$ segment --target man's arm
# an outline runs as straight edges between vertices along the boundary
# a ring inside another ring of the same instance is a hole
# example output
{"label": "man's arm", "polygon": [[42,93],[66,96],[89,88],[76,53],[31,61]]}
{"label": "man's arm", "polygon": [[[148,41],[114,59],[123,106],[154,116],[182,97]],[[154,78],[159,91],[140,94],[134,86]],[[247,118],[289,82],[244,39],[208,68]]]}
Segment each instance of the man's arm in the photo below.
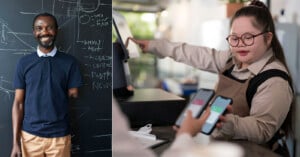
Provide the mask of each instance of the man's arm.
{"label": "man's arm", "polygon": [[11,157],[17,157],[21,156],[20,139],[20,135],[21,129],[24,113],[24,103],[25,91],[22,89],[16,89],[15,94],[14,103],[13,101],[12,116],[13,135],[13,146],[12,150]]}
{"label": "man's arm", "polygon": [[68,96],[71,98],[77,98],[78,96],[78,88],[70,88],[68,91]]}

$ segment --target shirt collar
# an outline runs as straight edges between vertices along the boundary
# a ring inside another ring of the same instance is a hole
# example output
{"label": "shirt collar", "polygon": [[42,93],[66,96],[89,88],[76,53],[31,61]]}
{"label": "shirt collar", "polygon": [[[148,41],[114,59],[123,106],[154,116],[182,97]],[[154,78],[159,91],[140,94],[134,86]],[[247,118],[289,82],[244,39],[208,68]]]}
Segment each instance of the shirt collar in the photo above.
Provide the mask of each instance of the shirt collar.
{"label": "shirt collar", "polygon": [[233,60],[233,64],[234,62],[236,66],[234,67],[233,71],[243,71],[247,70],[254,74],[255,75],[256,75],[262,70],[269,60],[274,54],[272,48],[270,48],[263,56],[263,57],[251,64],[245,69],[238,69],[239,63],[234,57]]}
{"label": "shirt collar", "polygon": [[57,52],[57,48],[55,47],[54,46],[53,50],[46,54],[39,50],[41,49],[37,48],[37,53],[39,57],[54,57]]}

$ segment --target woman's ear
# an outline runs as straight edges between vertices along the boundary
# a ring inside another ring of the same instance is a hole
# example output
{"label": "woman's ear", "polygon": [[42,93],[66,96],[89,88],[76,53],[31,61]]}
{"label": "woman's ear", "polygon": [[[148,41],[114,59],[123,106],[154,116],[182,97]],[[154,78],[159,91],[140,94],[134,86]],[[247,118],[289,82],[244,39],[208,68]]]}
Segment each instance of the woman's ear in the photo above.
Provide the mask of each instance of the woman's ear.
{"label": "woman's ear", "polygon": [[266,40],[267,38],[266,42],[267,40],[267,45],[270,46],[273,38],[273,33],[271,32],[267,32],[266,35]]}

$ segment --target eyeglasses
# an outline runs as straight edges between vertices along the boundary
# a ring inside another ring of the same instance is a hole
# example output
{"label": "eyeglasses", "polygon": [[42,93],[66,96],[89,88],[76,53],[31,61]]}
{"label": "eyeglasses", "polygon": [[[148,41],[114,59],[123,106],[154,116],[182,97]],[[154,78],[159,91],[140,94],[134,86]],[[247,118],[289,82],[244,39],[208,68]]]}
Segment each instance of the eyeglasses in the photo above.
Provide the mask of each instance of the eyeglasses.
{"label": "eyeglasses", "polygon": [[247,46],[252,46],[254,43],[254,38],[267,32],[261,32],[261,33],[254,35],[250,33],[247,33],[243,34],[239,37],[236,35],[229,35],[226,39],[230,45],[230,46],[235,47],[237,47],[239,44],[240,39],[244,45]]}

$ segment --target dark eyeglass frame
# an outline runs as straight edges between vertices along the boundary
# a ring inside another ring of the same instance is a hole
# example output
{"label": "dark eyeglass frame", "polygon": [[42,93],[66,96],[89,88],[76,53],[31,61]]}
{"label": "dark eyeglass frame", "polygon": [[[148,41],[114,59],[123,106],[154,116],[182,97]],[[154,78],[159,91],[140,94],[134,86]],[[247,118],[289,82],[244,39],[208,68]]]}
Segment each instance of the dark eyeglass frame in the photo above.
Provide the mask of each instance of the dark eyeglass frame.
{"label": "dark eyeglass frame", "polygon": [[[250,33],[245,33],[240,36],[240,37],[236,35],[230,35],[227,37],[226,38],[226,39],[230,46],[234,47],[238,47],[240,40],[242,41],[245,46],[252,46],[254,43],[255,37],[262,35],[268,32],[269,31],[264,31],[260,33],[254,35]],[[246,35],[251,35],[252,41],[252,43],[250,44],[246,44],[244,41],[245,38],[242,37]],[[236,37],[238,41],[237,42],[237,43],[233,45],[234,44],[230,43],[229,38],[233,36]]]}

